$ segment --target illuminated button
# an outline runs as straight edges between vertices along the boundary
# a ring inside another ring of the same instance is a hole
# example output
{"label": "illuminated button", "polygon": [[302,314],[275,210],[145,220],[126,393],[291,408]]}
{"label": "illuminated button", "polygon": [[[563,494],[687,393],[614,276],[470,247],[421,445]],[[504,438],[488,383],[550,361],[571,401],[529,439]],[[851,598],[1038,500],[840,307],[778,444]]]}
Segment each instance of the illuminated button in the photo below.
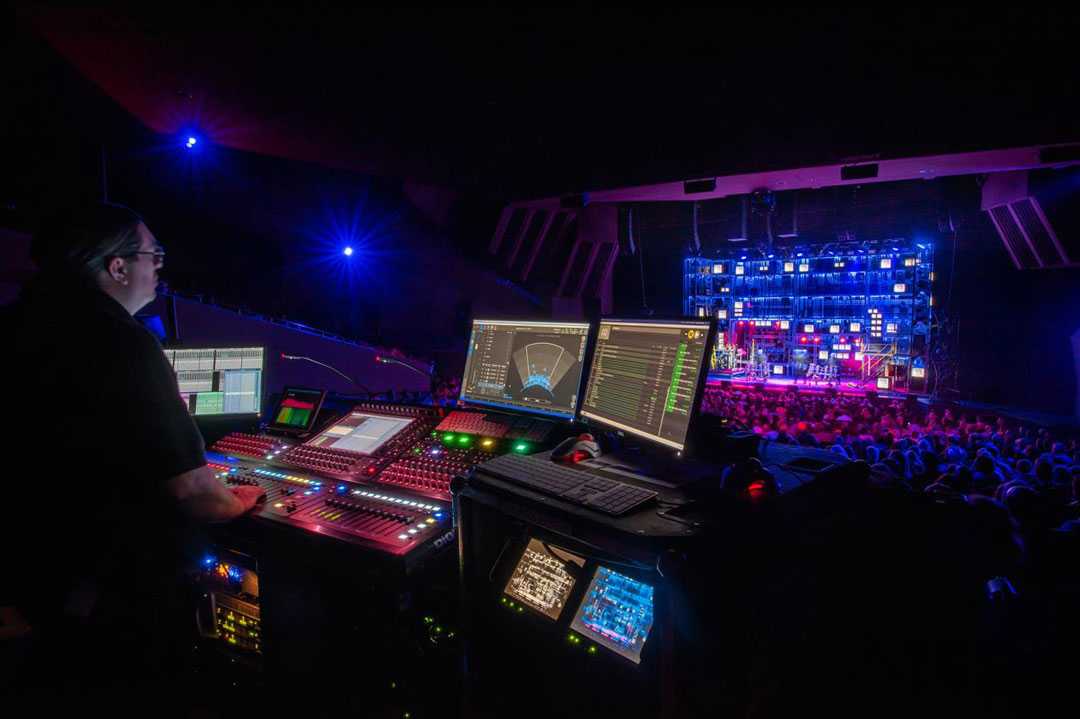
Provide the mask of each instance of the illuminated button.
{"label": "illuminated button", "polygon": [[419,530],[423,530],[427,528],[426,524],[419,524],[415,527]]}
{"label": "illuminated button", "polygon": [[279,503],[275,503],[274,506],[276,508],[281,508],[285,505],[283,503],[277,502]]}
{"label": "illuminated button", "polygon": [[417,534],[417,530],[413,529],[409,529],[411,530],[408,530],[408,534],[413,535]]}
{"label": "illuminated button", "polygon": [[408,539],[408,535],[406,534],[400,534],[399,536],[398,534],[398,539],[403,540]]}
{"label": "illuminated button", "polygon": [[427,524],[434,524],[436,520],[429,518],[426,521]]}

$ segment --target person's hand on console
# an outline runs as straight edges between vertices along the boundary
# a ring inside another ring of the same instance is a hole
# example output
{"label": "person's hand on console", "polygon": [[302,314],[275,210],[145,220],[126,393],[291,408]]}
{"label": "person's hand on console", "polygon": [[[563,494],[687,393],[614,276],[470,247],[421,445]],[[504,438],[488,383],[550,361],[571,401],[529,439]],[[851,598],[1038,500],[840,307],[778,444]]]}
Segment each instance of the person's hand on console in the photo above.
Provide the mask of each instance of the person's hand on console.
{"label": "person's hand on console", "polygon": [[261,487],[246,485],[243,485],[231,488],[231,492],[240,500],[244,507],[244,513],[249,512],[259,504],[262,504],[266,499],[265,491]]}

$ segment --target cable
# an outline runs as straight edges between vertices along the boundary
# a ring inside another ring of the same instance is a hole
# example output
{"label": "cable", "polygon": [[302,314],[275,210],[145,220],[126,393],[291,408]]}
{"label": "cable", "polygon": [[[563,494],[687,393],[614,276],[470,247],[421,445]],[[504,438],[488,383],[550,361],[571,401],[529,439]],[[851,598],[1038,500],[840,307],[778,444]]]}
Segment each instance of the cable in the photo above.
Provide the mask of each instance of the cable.
{"label": "cable", "polygon": [[282,353],[281,358],[287,360],[303,360],[326,368],[334,372],[362,390],[370,396],[375,394],[371,389],[351,378],[339,370],[327,364],[305,356],[290,355]]}
{"label": "cable", "polygon": [[645,275],[643,261],[643,242],[641,237],[639,236],[637,247],[639,262],[639,271],[641,286],[642,308],[645,314],[651,314],[647,304],[646,294]]}
{"label": "cable", "polygon": [[953,287],[955,279],[956,256],[957,252],[958,236],[959,232],[952,225],[951,215],[950,218],[950,228],[952,229],[953,243],[950,272],[949,275],[949,287],[945,305],[947,312],[951,312],[951,300]]}
{"label": "cable", "polygon": [[429,379],[433,379],[433,374],[422,370],[414,366],[391,357],[381,356],[376,356],[376,362],[386,364],[396,364],[407,368]]}
{"label": "cable", "polygon": [[488,578],[489,582],[493,581],[493,577],[496,568],[499,564],[505,552],[509,547],[512,542],[512,538],[508,537],[505,541],[502,548],[491,567],[489,571]]}

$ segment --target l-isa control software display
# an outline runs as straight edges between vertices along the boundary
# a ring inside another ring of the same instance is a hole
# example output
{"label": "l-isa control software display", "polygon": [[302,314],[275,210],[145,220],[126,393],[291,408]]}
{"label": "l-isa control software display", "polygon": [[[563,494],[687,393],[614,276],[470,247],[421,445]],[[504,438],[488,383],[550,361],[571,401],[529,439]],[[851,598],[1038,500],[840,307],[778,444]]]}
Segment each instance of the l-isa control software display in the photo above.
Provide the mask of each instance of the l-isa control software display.
{"label": "l-isa control software display", "polygon": [[507,410],[537,413],[561,419],[574,419],[577,410],[589,324],[581,323],[482,320],[478,319],[473,322],[462,387],[462,399],[468,402]]}

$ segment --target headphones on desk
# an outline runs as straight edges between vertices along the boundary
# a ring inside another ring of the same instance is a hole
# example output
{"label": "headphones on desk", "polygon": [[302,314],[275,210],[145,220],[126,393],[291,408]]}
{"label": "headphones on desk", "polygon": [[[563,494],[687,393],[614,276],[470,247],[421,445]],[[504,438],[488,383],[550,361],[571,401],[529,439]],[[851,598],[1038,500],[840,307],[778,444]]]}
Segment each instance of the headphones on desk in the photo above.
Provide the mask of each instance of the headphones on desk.
{"label": "headphones on desk", "polygon": [[721,489],[736,498],[753,501],[761,501],[778,494],[778,485],[774,475],[766,469],[757,457],[749,457],[735,462],[725,467],[721,475]]}

